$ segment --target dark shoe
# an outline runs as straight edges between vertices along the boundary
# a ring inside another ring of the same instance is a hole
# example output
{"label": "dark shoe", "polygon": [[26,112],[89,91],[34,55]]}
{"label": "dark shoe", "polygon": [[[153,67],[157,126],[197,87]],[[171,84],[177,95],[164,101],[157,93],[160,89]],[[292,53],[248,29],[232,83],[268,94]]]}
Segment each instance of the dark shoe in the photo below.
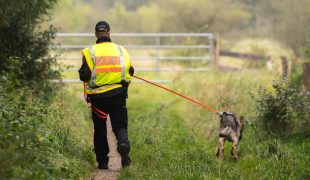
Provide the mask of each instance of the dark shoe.
{"label": "dark shoe", "polygon": [[108,163],[102,163],[104,164],[99,164],[98,167],[98,169],[108,169]]}
{"label": "dark shoe", "polygon": [[121,163],[123,167],[125,166],[129,166],[131,162],[131,160],[129,156],[128,149],[127,151],[126,145],[121,144],[119,145],[118,145],[117,149],[118,151],[121,156]]}
{"label": "dark shoe", "polygon": [[124,158],[124,156],[122,156],[122,160],[121,163],[123,167],[128,166],[131,164],[131,160],[128,154],[126,154]]}

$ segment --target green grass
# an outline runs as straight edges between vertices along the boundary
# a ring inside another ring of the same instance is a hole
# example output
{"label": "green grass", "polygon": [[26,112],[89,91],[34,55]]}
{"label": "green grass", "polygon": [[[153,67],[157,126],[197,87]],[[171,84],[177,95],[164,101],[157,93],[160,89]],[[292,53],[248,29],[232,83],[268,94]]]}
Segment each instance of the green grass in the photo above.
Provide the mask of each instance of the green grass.
{"label": "green grass", "polygon": [[[185,74],[176,78],[174,84],[165,84],[172,89],[185,94],[210,106],[218,109],[236,113],[245,116],[247,122],[243,138],[240,145],[239,161],[235,163],[230,155],[230,143],[225,144],[225,156],[223,160],[218,159],[215,155],[219,122],[217,115],[211,113],[201,107],[179,97],[150,85],[134,83],[130,87],[128,104],[129,116],[129,134],[132,146],[131,156],[133,161],[132,166],[121,171],[120,179],[308,179],[310,174],[308,165],[310,144],[308,137],[299,136],[282,139],[264,139],[260,136],[254,120],[255,103],[251,96],[256,94],[256,90],[260,86],[268,89],[275,76],[266,72],[252,70],[241,73],[221,74],[212,72],[206,73],[197,73]],[[268,149],[276,147],[278,151],[274,152]]]}
{"label": "green grass", "polygon": [[[272,91],[271,86],[272,80],[277,78],[275,74],[253,69],[236,73],[220,73],[212,72],[200,73],[162,74],[163,78],[173,79],[173,83],[168,83],[163,85],[221,111],[235,112],[239,115],[244,115],[246,120],[244,135],[239,147],[239,161],[235,162],[229,153],[231,144],[227,143],[225,147],[225,159],[219,159],[215,156],[219,123],[218,116],[195,104],[149,84],[134,82],[130,85],[128,104],[129,120],[129,134],[132,147],[131,156],[133,162],[131,166],[122,170],[119,179],[309,179],[310,170],[308,166],[310,150],[309,135],[299,134],[283,138],[265,138],[261,135],[255,121],[255,102],[252,96],[257,96],[257,89],[261,86]],[[82,84],[71,84],[65,86],[51,103],[47,104],[32,96],[30,92],[9,93],[7,90],[1,97],[1,104],[0,116],[7,119],[0,122],[0,131],[7,136],[1,141],[0,160],[1,167],[9,167],[0,169],[1,176],[5,179],[50,179],[72,179],[87,178],[95,164],[92,150],[92,125],[88,110],[82,99],[83,95]],[[157,75],[137,72],[135,75],[151,79]],[[25,148],[21,145],[24,141],[25,137],[34,144]],[[16,112],[15,116],[12,112]]]}

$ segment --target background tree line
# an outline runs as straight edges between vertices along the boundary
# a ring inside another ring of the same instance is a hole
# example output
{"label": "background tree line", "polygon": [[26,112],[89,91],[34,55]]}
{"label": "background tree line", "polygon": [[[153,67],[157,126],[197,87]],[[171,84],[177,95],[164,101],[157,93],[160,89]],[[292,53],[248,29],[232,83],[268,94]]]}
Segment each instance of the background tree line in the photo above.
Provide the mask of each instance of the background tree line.
{"label": "background tree line", "polygon": [[93,26],[99,20],[104,19],[110,22],[113,32],[211,32],[218,33],[227,40],[236,40],[249,37],[260,38],[270,38],[280,42],[285,47],[292,49],[295,56],[300,57],[309,58],[310,36],[310,0],[262,0],[258,1],[254,0],[224,0],[220,1],[204,0],[194,0],[190,1],[182,0],[171,0],[167,1],[163,0],[121,0],[117,1],[109,0],[60,0],[53,13],[54,17],[52,23],[59,28],[59,32],[93,32]]}

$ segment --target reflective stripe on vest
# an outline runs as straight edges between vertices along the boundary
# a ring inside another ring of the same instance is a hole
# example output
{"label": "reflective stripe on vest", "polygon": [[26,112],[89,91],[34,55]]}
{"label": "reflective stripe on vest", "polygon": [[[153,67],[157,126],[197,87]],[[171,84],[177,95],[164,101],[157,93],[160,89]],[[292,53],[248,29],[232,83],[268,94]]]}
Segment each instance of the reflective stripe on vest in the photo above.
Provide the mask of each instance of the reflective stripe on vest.
{"label": "reflective stripe on vest", "polygon": [[125,66],[124,57],[120,46],[118,44],[117,46],[119,53],[120,58],[121,70],[121,80],[124,80],[125,76]]}
{"label": "reflective stripe on vest", "polygon": [[117,87],[122,87],[122,85],[118,84],[110,84],[112,85],[107,85],[96,88],[86,87],[88,91],[87,93],[90,94],[96,94],[103,91],[108,91]]}
{"label": "reflective stripe on vest", "polygon": [[92,87],[94,87],[96,86],[96,59],[92,45],[90,48],[89,46],[89,49],[91,57],[92,60],[94,65],[93,68],[91,75],[92,82],[91,80],[90,85]]}

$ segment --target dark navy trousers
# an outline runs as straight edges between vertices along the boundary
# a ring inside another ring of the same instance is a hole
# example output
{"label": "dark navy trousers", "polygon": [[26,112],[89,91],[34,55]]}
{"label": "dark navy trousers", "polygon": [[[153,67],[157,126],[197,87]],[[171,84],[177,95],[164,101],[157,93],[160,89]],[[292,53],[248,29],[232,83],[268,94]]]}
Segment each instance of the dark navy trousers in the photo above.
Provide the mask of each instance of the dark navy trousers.
{"label": "dark navy trousers", "polygon": [[[126,96],[122,93],[111,97],[91,97],[91,102],[94,107],[104,112],[109,115],[113,131],[116,137],[118,144],[125,144],[129,153],[130,149],[130,145],[128,137],[128,117],[126,105]],[[96,159],[99,164],[108,162],[109,158],[108,159],[109,147],[107,137],[107,131],[106,120],[99,117],[92,111],[92,116],[94,127],[94,136],[93,140],[96,157]]]}

